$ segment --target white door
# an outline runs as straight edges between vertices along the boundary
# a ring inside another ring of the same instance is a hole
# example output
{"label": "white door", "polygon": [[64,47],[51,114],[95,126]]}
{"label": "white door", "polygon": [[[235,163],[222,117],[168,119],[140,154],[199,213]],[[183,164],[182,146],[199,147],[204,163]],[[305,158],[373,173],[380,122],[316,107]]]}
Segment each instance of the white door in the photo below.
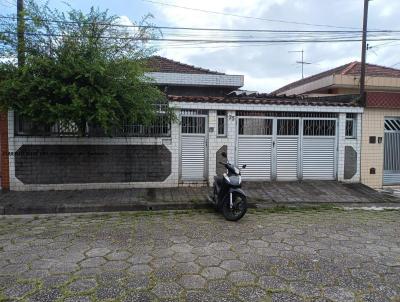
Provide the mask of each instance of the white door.
{"label": "white door", "polygon": [[303,122],[302,158],[302,177],[306,180],[332,180],[336,179],[336,168],[335,170],[336,162],[336,119],[304,119]]}
{"label": "white door", "polygon": [[286,118],[277,120],[276,135],[276,176],[277,180],[296,180],[298,177],[299,147],[299,130],[300,120],[297,118]]}
{"label": "white door", "polygon": [[247,165],[246,169],[242,169],[242,174],[243,180],[271,180],[272,158],[272,137],[273,119],[269,118],[238,118],[238,141],[237,158],[239,167],[243,165]]}
{"label": "white door", "polygon": [[207,143],[206,132],[207,116],[182,116],[181,123],[181,180],[186,181],[203,181],[206,177],[206,147]]}

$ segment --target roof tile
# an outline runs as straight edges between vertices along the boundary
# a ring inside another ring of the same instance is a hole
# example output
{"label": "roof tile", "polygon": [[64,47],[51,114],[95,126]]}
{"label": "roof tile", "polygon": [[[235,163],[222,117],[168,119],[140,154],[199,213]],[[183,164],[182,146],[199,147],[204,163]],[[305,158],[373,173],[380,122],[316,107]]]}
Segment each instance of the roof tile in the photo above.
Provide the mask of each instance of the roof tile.
{"label": "roof tile", "polygon": [[151,72],[175,73],[201,74],[217,74],[224,75],[224,73],[217,72],[202,68],[191,65],[186,64],[169,59],[159,56],[153,56],[148,59],[146,64],[150,71]]}

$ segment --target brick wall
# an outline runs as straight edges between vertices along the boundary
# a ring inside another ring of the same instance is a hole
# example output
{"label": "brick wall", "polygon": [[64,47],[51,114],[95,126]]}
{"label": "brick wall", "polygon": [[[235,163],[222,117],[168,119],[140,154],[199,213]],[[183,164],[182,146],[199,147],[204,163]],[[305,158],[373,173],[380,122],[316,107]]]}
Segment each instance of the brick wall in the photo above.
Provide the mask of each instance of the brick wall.
{"label": "brick wall", "polygon": [[9,171],[8,148],[8,124],[7,113],[0,113],[0,173],[1,183],[0,187],[4,190],[8,190],[10,188],[9,177]]}

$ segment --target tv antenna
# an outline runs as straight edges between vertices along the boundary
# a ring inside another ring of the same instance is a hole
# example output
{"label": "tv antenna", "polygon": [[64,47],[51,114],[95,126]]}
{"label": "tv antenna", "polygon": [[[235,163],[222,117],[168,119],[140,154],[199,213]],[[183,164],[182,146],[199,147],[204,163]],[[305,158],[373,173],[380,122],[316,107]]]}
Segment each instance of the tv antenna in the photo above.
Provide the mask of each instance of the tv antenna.
{"label": "tv antenna", "polygon": [[304,61],[304,50],[302,49],[303,50],[295,51],[289,51],[289,53],[301,53],[301,61],[296,61],[297,64],[301,64],[302,80],[304,77],[304,65],[311,65],[312,63]]}

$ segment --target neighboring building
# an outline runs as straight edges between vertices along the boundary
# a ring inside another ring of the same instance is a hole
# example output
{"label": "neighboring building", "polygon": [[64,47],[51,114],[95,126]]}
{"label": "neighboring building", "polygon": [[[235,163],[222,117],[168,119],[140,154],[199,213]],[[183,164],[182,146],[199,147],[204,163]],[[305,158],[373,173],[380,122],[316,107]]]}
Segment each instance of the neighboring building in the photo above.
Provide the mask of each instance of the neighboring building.
{"label": "neighboring building", "polygon": [[[359,93],[359,83],[361,66],[361,62],[353,62],[329,70],[294,82],[284,86],[272,92],[272,94],[281,95],[292,95],[315,94],[319,95],[330,94],[352,94]],[[388,67],[370,64],[366,64],[366,91],[381,91],[400,92],[400,70]]]}
{"label": "neighboring building", "polygon": [[[361,182],[374,188],[379,188],[383,186],[400,185],[400,70],[377,65],[366,64],[366,85],[367,95],[362,123]],[[353,62],[289,84],[273,92],[278,95],[290,95],[294,94],[311,95],[336,95],[359,92],[360,66],[360,62]]]}
{"label": "neighboring building", "polygon": [[358,105],[358,96],[351,95],[315,98],[295,97],[280,97],[263,94],[244,93],[238,90],[243,84],[243,76],[227,75],[157,57],[152,59],[151,69],[148,73],[163,90],[168,92],[170,104],[174,109],[178,120],[170,125],[162,121],[150,127],[139,125],[124,125],[123,133],[111,138],[97,135],[89,129],[89,137],[77,137],[74,129],[65,125],[57,125],[40,134],[34,132],[30,125],[14,116],[13,112],[8,112],[9,175],[9,187],[13,190],[32,190],[104,188],[164,187],[211,184],[213,177],[220,168],[217,164],[223,151],[227,152],[229,160],[240,165],[248,164],[243,173],[244,180],[277,180],[320,179],[358,182],[360,177],[361,115],[363,108]]}
{"label": "neighboring building", "polygon": [[161,90],[170,95],[174,95],[219,96],[223,96],[244,85],[244,75],[226,75],[226,74],[201,68],[175,61],[159,56],[155,56],[150,58],[147,64],[150,71],[146,75],[153,79],[155,83],[159,86]]}

